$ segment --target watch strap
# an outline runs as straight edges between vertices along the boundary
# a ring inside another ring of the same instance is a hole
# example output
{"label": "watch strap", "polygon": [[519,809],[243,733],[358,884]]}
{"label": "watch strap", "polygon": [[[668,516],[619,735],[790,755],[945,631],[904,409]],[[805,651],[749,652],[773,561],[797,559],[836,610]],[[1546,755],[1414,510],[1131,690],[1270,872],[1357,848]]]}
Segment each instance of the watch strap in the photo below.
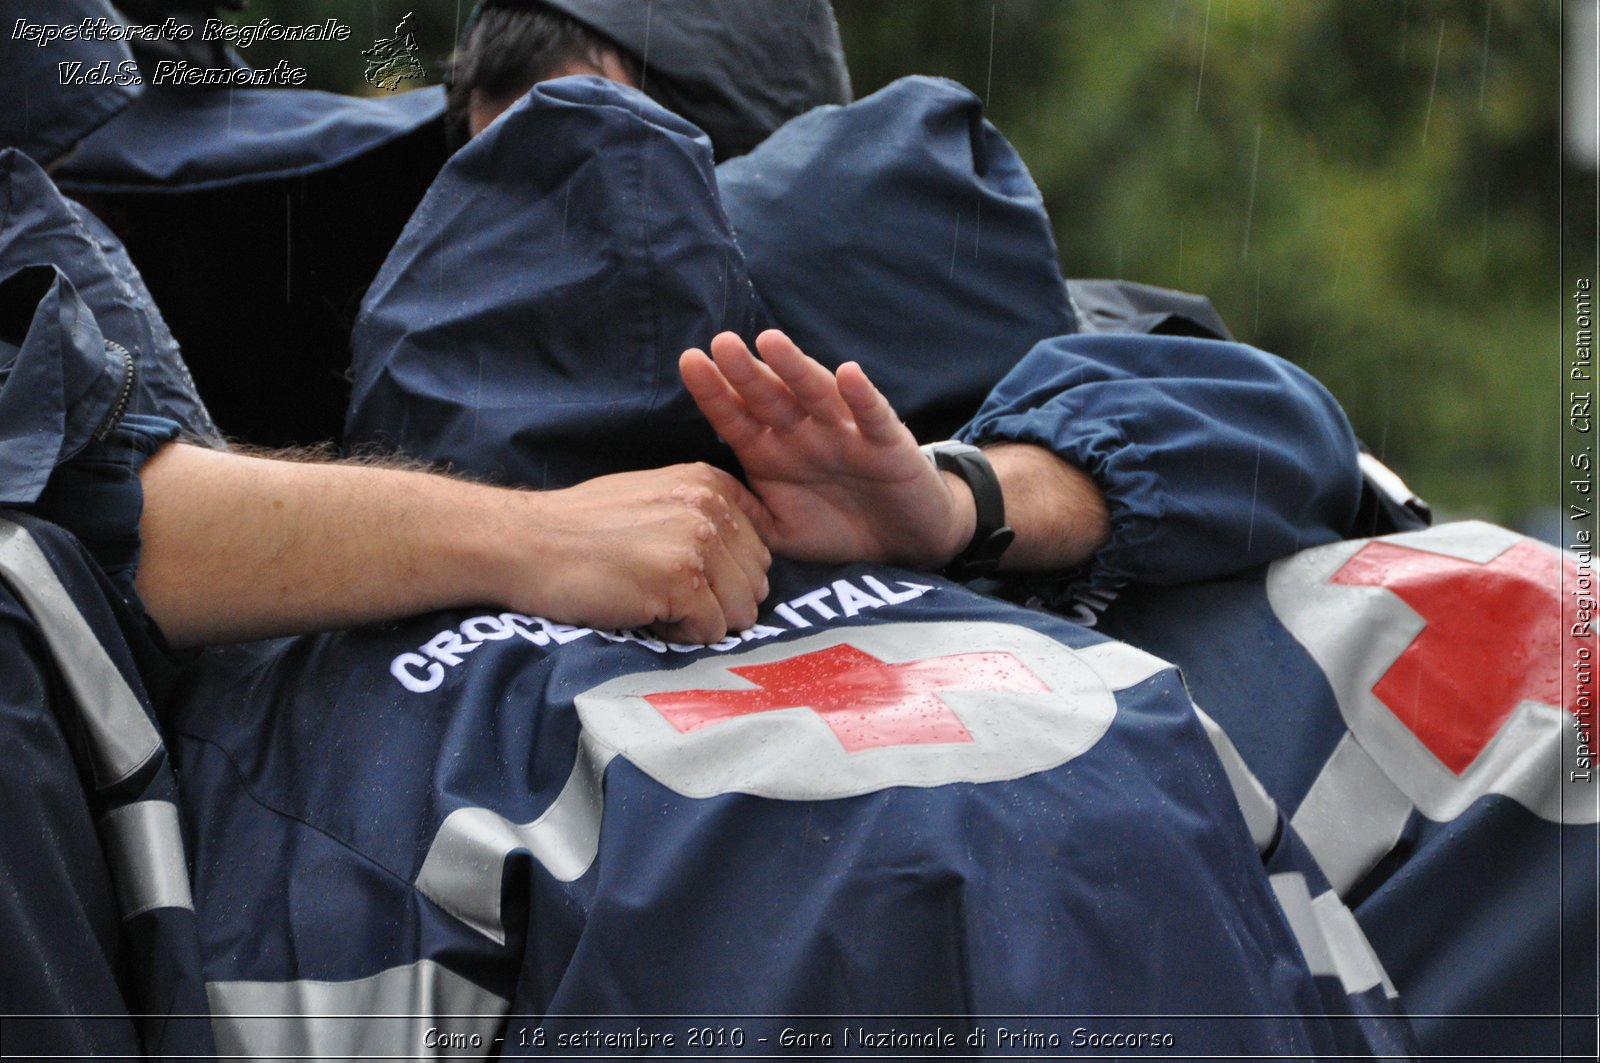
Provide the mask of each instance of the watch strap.
{"label": "watch strap", "polygon": [[949,578],[963,581],[989,575],[997,569],[1000,559],[1015,537],[1014,531],[1006,525],[1003,491],[992,465],[978,447],[956,442],[940,442],[922,448],[938,470],[954,473],[968,485],[975,501],[976,519],[973,537],[964,549],[942,571]]}

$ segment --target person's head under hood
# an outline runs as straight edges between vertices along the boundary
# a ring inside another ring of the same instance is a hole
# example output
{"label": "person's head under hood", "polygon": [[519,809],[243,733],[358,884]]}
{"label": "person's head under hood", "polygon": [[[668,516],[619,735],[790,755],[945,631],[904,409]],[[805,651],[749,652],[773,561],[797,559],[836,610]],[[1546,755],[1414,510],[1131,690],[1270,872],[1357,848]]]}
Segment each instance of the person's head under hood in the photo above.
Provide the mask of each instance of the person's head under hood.
{"label": "person's head under hood", "polygon": [[791,0],[746,0],[730,5],[708,0],[655,4],[645,0],[483,0],[474,11],[453,61],[449,89],[449,122],[458,143],[477,134],[537,82],[575,74],[597,75],[640,89],[702,129],[710,137],[718,161],[747,152],[784,122],[818,105],[850,102],[850,85],[832,7],[824,0],[800,5]]}

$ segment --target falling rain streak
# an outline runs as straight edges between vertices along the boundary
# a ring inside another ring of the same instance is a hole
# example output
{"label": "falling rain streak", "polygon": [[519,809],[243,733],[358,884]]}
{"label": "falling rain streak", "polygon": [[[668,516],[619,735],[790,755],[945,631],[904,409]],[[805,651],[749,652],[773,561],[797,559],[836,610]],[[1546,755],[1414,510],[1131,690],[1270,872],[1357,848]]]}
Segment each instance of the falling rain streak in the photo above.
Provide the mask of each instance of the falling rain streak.
{"label": "falling rain streak", "polygon": [[[990,34],[988,62],[985,85],[984,106],[986,111],[992,107],[993,91],[994,58],[998,1],[996,0],[991,6]],[[981,239],[982,208],[983,202],[980,194],[976,204],[973,246],[974,261],[978,257]]]}
{"label": "falling rain streak", "polygon": [[1261,299],[1262,265],[1258,262],[1256,274],[1254,316],[1252,328],[1252,341],[1259,341],[1260,335],[1260,321],[1262,300]]}
{"label": "falling rain streak", "polygon": [[1441,19],[1436,46],[1431,84],[1422,136],[1422,143],[1426,145],[1431,121],[1431,115],[1435,98],[1442,51],[1442,46],[1445,29],[1445,21]]}
{"label": "falling rain streak", "polygon": [[1261,460],[1263,441],[1258,438],[1256,447],[1255,462],[1252,485],[1252,493],[1246,549],[1245,553],[1248,558],[1253,547],[1253,536],[1259,489]]}
{"label": "falling rain streak", "polygon": [[479,414],[482,407],[482,396],[484,369],[484,359],[481,350],[476,354],[476,365],[472,407],[472,424],[470,438],[474,442],[478,439],[479,431]]}
{"label": "falling rain streak", "polygon": [[1492,7],[1486,0],[1485,7],[1484,35],[1480,76],[1479,111],[1482,112],[1485,106],[1486,98],[1486,89],[1490,50],[1490,35],[1492,20]]}
{"label": "falling rain streak", "polygon": [[560,233],[559,247],[563,252],[566,248],[567,231],[570,209],[570,202],[573,180],[567,180],[564,194],[562,221]]}
{"label": "falling rain streak", "polygon": [[992,107],[992,93],[996,28],[996,22],[998,7],[998,0],[991,7],[990,39],[989,44],[988,65],[984,98],[985,108]]}
{"label": "falling rain streak", "polygon": [[959,210],[955,217],[955,221],[954,232],[952,242],[952,249],[948,275],[950,279],[953,279],[959,245],[959,241],[961,224],[961,216]]}
{"label": "falling rain streak", "polygon": [[646,0],[645,13],[644,44],[641,51],[640,76],[639,90],[645,92],[649,74],[651,34],[651,18],[653,11],[653,0]]}
{"label": "falling rain streak", "polygon": [[1255,206],[1256,189],[1261,147],[1262,129],[1261,123],[1256,124],[1253,153],[1248,196],[1247,209],[1241,258],[1247,258],[1249,254],[1251,231]]}

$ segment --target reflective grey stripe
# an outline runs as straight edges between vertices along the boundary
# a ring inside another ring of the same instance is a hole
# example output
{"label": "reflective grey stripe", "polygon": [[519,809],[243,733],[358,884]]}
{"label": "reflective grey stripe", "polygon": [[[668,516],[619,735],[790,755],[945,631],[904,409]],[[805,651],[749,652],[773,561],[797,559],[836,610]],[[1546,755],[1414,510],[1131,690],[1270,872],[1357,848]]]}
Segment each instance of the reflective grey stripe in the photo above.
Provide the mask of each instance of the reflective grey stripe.
{"label": "reflective grey stripe", "polygon": [[168,801],[142,801],[113,810],[100,820],[101,831],[124,919],[158,908],[193,909],[177,809]]}
{"label": "reflective grey stripe", "polygon": [[1393,988],[1359,926],[1334,892],[1330,890],[1313,899],[1304,876],[1296,871],[1270,875],[1270,883],[1312,974],[1323,977],[1337,977],[1346,993],[1362,993],[1382,983],[1388,995],[1395,996]]}
{"label": "reflective grey stripe", "polygon": [[1413,810],[1413,804],[1353,737],[1347,733],[1340,741],[1290,820],[1335,890],[1343,896],[1397,844]]}
{"label": "reflective grey stripe", "polygon": [[[416,878],[416,886],[427,898],[498,945],[506,944],[506,930],[501,920],[501,871],[509,854],[526,849],[557,879],[567,883],[588,871],[599,849],[603,799],[602,775],[617,752],[587,732],[582,733],[581,751],[562,791],[539,818],[529,823],[515,823],[485,808],[459,808],[441,823]],[[1072,651],[1113,692],[1139,684],[1172,665],[1118,641]]]}
{"label": "reflective grey stripe", "polygon": [[1296,871],[1271,875],[1269,881],[1312,974],[1318,976],[1334,976],[1337,972],[1331,952],[1323,939],[1312,907],[1308,886],[1303,875]]}
{"label": "reflective grey stripe", "polygon": [[1358,465],[1365,478],[1395,503],[1403,506],[1420,499],[1399,476],[1374,456],[1368,453],[1362,452],[1357,455]]}
{"label": "reflective grey stripe", "polygon": [[62,585],[41,550],[24,528],[0,519],[0,576],[28,609],[51,651],[52,659],[71,692],[90,739],[90,753],[96,786],[102,788],[124,780],[144,766],[159,750],[162,742],[147,714]]}
{"label": "reflective grey stripe", "polygon": [[542,815],[527,824],[516,824],[481,806],[459,809],[449,815],[439,829],[415,881],[416,887],[442,908],[498,944],[506,943],[500,906],[501,872],[505,859],[514,851],[525,848],[558,880],[571,881],[583,876],[597,855],[603,803],[602,778],[606,766],[617,753],[600,747],[584,734],[572,773],[560,793]]}
{"label": "reflective grey stripe", "polygon": [[1333,891],[1329,890],[1313,899],[1311,906],[1347,992],[1363,992],[1382,983],[1389,998],[1396,998],[1398,994],[1383,968],[1379,959],[1353,914]]}
{"label": "reflective grey stripe", "polygon": [[1107,642],[1072,651],[1079,659],[1090,666],[1102,679],[1110,691],[1117,692],[1136,686],[1163,670],[1174,667],[1168,662],[1121,642]]}
{"label": "reflective grey stripe", "polygon": [[1277,835],[1279,812],[1275,803],[1247,765],[1223,729],[1204,712],[1197,708],[1196,712],[1223,766],[1258,852],[1265,853]]}
{"label": "reflective grey stripe", "polygon": [[509,1002],[428,959],[353,981],[213,982],[207,984],[218,1057],[243,1056],[254,1060],[282,1058],[319,1059],[378,1057],[426,1058],[487,1056],[500,1048],[493,1040],[509,1009]]}

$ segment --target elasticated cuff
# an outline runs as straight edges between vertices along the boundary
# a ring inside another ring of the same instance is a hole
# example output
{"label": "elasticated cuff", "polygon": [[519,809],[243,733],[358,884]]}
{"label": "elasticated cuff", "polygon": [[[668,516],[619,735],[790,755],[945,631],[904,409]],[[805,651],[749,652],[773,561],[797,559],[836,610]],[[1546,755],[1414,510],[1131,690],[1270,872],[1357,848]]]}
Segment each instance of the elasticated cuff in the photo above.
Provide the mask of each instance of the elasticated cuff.
{"label": "elasticated cuff", "polygon": [[1124,586],[1142,575],[1138,558],[1159,546],[1157,539],[1169,505],[1158,476],[1143,463],[1139,447],[1126,441],[1110,424],[1082,424],[1080,434],[1065,442],[1050,438],[1025,414],[978,420],[961,434],[962,441],[977,445],[1012,443],[1036,445],[1051,451],[1092,478],[1106,500],[1111,524],[1111,536],[1086,565],[1041,577],[1033,574],[1026,578],[1028,596],[1042,606],[1062,613],[1084,603],[1097,612]]}

